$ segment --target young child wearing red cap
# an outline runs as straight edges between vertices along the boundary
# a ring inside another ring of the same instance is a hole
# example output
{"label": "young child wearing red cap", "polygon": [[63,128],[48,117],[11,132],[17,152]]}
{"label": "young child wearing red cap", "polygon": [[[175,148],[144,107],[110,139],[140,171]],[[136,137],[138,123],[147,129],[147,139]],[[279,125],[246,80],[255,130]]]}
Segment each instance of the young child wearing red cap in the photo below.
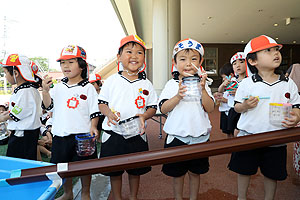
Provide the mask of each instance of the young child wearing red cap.
{"label": "young child wearing red cap", "polygon": [[[243,80],[237,90],[235,97],[235,111],[241,114],[237,127],[240,131],[237,137],[247,135],[258,134],[264,132],[273,131],[296,126],[300,119],[300,99],[297,87],[294,81],[281,74],[277,71],[282,59],[280,52],[282,45],[277,43],[274,39],[264,35],[262,35],[251,40],[246,46],[244,50],[246,57],[247,63],[253,75]],[[246,199],[247,192],[251,176],[256,174],[259,167],[264,177],[265,195],[264,199],[274,199],[277,185],[277,181],[286,179],[287,175],[286,166],[287,153],[286,144],[282,144],[245,151],[237,152],[233,152],[229,166],[230,170],[238,173],[238,199],[242,200]],[[279,122],[274,121],[270,115],[273,115],[271,106],[275,103],[282,105],[291,105],[292,109],[287,117],[283,117]]]}
{"label": "young child wearing red cap", "polygon": [[[52,153],[50,162],[57,164],[97,158],[97,150],[91,155],[85,156],[81,156],[76,153],[76,140],[75,136],[79,134],[88,133],[92,135],[98,136],[97,124],[100,113],[99,110],[96,90],[88,80],[88,66],[86,60],[86,53],[84,49],[75,45],[69,45],[63,49],[58,60],[56,61],[60,62],[61,69],[65,77],[62,79],[61,83],[56,84],[55,87],[50,90],[50,86],[52,85],[52,77],[46,76],[43,82],[43,103],[42,108],[52,112],[52,132],[53,136],[52,143]],[[81,183],[82,187],[81,194],[81,199],[90,199],[90,191],[91,175],[87,175],[85,176],[81,176]],[[67,178],[63,186],[64,193],[61,199],[73,199],[72,182],[72,178]]]}
{"label": "young child wearing red cap", "polygon": [[[100,112],[106,116],[102,125],[104,131],[102,132],[100,158],[117,155],[121,155],[135,152],[148,151],[148,144],[145,132],[145,121],[150,118],[156,113],[157,103],[157,96],[152,84],[146,77],[146,73],[144,71],[146,67],[145,62],[145,54],[146,48],[144,42],[136,35],[132,35],[122,38],[117,56],[118,60],[118,72],[106,79],[99,95],[100,106]],[[130,199],[137,199],[137,195],[139,186],[140,175],[147,173],[151,170],[151,166],[142,168],[126,170],[129,178],[130,192]],[[125,171],[117,171],[119,172],[103,173],[110,177],[112,192],[115,200],[122,200],[122,175]],[[121,128],[133,122],[140,123],[140,127],[137,125],[133,125],[126,130]]]}
{"label": "young child wearing red cap", "polygon": [[[161,113],[168,114],[163,130],[167,135],[164,146],[166,148],[208,142],[211,130],[211,124],[207,113],[214,111],[214,99],[210,89],[206,81],[207,75],[201,67],[203,61],[204,51],[202,44],[190,38],[179,41],[174,47],[172,59],[173,66],[172,73],[174,78],[167,82],[159,98],[159,106]],[[209,170],[209,158],[205,158],[195,159],[176,163],[164,164],[161,171],[168,176],[173,177],[173,187],[175,199],[183,199],[183,188],[185,175],[188,173],[189,177],[189,190],[190,195],[189,199],[197,199],[200,185],[200,174],[206,174]],[[188,87],[190,83],[194,87]]]}
{"label": "young child wearing red cap", "polygon": [[0,115],[0,122],[8,120],[8,124],[7,129],[11,130],[11,132],[8,143],[7,156],[35,160],[37,159],[37,144],[39,136],[41,123],[40,118],[42,114],[41,103],[41,98],[38,89],[40,85],[39,80],[35,74],[39,70],[35,67],[31,67],[31,61],[26,56],[18,54],[10,54],[5,57],[2,65],[8,82],[17,86],[14,90],[11,97],[8,110]]}
{"label": "young child wearing red cap", "polygon": [[225,79],[218,89],[218,92],[222,92],[227,91],[229,95],[227,95],[227,104],[229,105],[230,109],[228,113],[228,123],[227,128],[229,132],[228,136],[233,138],[235,134],[236,136],[238,132],[237,128],[237,124],[241,113],[237,113],[234,109],[234,102],[235,94],[239,84],[240,84],[243,79],[247,77],[246,65],[245,56],[243,52],[237,52],[232,56],[230,60],[230,64],[232,65],[234,73],[234,74],[235,75],[230,78]]}

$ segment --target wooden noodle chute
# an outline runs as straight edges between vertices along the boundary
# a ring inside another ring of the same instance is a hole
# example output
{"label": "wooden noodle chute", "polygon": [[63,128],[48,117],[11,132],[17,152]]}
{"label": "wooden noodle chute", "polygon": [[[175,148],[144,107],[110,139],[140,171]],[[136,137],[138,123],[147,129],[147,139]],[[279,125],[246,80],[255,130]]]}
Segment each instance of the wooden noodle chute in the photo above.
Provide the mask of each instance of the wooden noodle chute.
{"label": "wooden noodle chute", "polygon": [[[181,161],[229,153],[237,151],[241,151],[279,144],[300,140],[300,128],[291,128],[282,130],[263,133],[229,139],[217,140],[199,144],[188,145],[177,147],[137,153],[122,155],[90,160],[68,163],[68,170],[57,172],[61,178],[65,178],[107,172],[117,171],[126,169],[137,168]],[[56,165],[53,166],[48,166],[22,170],[21,177],[7,179],[9,184],[20,183],[21,179],[26,182],[30,180],[34,180],[34,176],[41,178],[44,173],[56,172]]]}

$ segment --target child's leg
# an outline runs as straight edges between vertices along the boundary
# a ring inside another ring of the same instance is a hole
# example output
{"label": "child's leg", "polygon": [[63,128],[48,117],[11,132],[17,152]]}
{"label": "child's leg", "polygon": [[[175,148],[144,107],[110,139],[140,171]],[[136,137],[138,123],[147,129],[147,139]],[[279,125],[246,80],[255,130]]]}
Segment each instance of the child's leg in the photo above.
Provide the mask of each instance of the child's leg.
{"label": "child's leg", "polygon": [[189,172],[189,184],[190,200],[197,200],[198,196],[199,189],[200,185],[200,176],[199,174],[195,174],[191,172]]}
{"label": "child's leg", "polygon": [[38,145],[37,146],[37,161],[42,161],[40,150],[40,147],[42,146]]}
{"label": "child's leg", "polygon": [[174,195],[176,200],[182,200],[183,198],[183,189],[184,179],[185,175],[178,177],[174,177],[173,180],[173,187]]}
{"label": "child's leg", "polygon": [[52,157],[51,156],[51,151],[49,151],[46,147],[42,146],[39,146],[39,151],[44,154],[47,155],[48,158]]}
{"label": "child's leg", "polygon": [[110,176],[111,187],[114,199],[115,200],[122,200],[122,194],[121,196],[122,188],[122,175],[118,176]]}
{"label": "child's leg", "polygon": [[90,191],[91,179],[91,175],[85,175],[87,176],[83,176],[79,177],[81,178],[82,191],[81,192],[81,199],[84,200],[90,200]]}
{"label": "child's leg", "polygon": [[248,188],[250,181],[251,176],[238,174],[238,200],[246,200],[247,198],[247,194]]}
{"label": "child's leg", "polygon": [[135,200],[137,199],[138,189],[139,189],[140,177],[139,175],[132,175],[128,174],[129,182],[130,189],[130,193],[129,200]]}
{"label": "child's leg", "polygon": [[268,200],[272,200],[274,199],[277,186],[277,181],[275,180],[270,179],[264,176],[264,184],[265,194],[265,198],[263,199]]}
{"label": "child's leg", "polygon": [[64,193],[61,197],[56,200],[73,200],[72,182],[72,178],[66,178],[64,185],[63,184]]}

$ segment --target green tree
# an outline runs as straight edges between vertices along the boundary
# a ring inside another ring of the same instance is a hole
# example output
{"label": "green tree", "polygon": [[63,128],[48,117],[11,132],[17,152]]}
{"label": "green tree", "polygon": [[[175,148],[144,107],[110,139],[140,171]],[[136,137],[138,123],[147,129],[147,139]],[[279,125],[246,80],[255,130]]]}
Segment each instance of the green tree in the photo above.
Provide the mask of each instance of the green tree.
{"label": "green tree", "polygon": [[31,60],[37,65],[38,65],[40,71],[43,72],[48,72],[49,68],[49,63],[47,58],[39,57],[33,57],[35,58],[30,58],[30,60]]}

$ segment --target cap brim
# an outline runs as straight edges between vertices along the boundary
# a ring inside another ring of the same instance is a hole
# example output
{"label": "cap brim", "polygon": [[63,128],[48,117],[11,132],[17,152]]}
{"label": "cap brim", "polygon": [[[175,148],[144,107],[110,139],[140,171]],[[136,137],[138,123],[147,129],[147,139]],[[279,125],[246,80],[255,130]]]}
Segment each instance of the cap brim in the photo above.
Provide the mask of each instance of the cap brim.
{"label": "cap brim", "polygon": [[280,50],[283,46],[284,45],[272,43],[267,45],[266,45],[259,48],[254,51],[251,51],[246,54],[257,52],[265,49],[266,49],[278,46],[279,48],[280,46]]}
{"label": "cap brim", "polygon": [[65,56],[61,56],[59,59],[55,60],[58,62],[62,60],[67,60],[77,58],[76,56],[72,55],[63,55]]}

